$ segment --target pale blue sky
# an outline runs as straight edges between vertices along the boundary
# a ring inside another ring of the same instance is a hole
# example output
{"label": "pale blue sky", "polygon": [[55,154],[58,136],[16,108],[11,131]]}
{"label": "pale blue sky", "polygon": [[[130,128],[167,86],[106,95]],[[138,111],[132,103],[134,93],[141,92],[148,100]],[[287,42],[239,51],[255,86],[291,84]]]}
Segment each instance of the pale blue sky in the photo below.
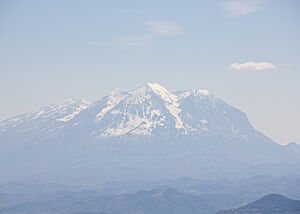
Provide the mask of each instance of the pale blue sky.
{"label": "pale blue sky", "polygon": [[31,0],[24,1],[0,0],[0,120],[22,113],[34,111],[41,106],[62,101],[67,98],[83,98],[94,100],[106,94],[114,88],[131,89],[150,81],[159,83],[170,89],[207,89],[222,99],[245,112],[255,127],[279,143],[284,144],[293,141],[300,143],[300,101],[299,97],[300,87],[300,13],[300,0],[236,0],[184,1],[168,0],[164,1],[118,0],[79,1]]}

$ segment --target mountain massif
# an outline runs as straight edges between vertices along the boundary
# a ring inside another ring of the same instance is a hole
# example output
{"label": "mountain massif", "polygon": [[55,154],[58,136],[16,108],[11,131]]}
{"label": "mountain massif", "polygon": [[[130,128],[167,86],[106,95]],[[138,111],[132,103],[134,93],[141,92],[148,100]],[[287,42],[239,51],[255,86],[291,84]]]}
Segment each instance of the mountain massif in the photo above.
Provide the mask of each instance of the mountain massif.
{"label": "mountain massif", "polygon": [[205,178],[239,177],[253,175],[263,172],[270,175],[296,173],[300,162],[300,150],[298,145],[282,146],[277,144],[257,130],[251,125],[245,113],[226,103],[206,90],[169,91],[161,85],[154,83],[149,83],[133,90],[125,92],[117,89],[105,96],[93,102],[82,100],[67,100],[61,103],[44,107],[33,113],[16,116],[0,122],[0,166],[4,171],[0,181],[24,179],[38,179],[62,182],[69,182],[71,177],[73,182],[79,182],[88,181],[92,183],[101,180],[108,181],[112,179],[142,179],[171,178],[185,176]]}
{"label": "mountain massif", "polygon": [[195,137],[210,136],[218,136],[238,139],[242,141],[249,142],[265,137],[254,130],[244,113],[233,107],[228,105],[205,90],[194,90],[170,92],[166,88],[154,83],[149,83],[130,92],[123,92],[117,89],[113,91],[109,94],[92,103],[84,100],[67,100],[59,104],[45,107],[34,113],[17,116],[1,122],[1,139],[8,141],[17,136],[24,141],[30,142],[59,140],[65,137],[70,137],[76,135],[80,135],[82,140],[89,140],[98,141],[103,139],[126,138],[142,138],[171,139],[187,136]]}

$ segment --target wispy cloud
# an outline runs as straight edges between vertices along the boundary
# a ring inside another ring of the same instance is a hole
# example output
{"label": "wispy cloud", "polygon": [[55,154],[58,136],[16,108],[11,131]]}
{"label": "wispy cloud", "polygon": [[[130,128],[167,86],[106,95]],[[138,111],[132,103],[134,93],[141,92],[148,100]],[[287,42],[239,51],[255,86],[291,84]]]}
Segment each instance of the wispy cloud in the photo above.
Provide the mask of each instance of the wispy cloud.
{"label": "wispy cloud", "polygon": [[154,36],[174,36],[179,35],[183,32],[183,28],[175,23],[167,21],[148,21],[147,24],[149,29],[149,33],[153,35]]}
{"label": "wispy cloud", "polygon": [[144,35],[142,36],[131,36],[119,38],[117,40],[117,44],[119,47],[128,48],[136,49],[138,48],[142,48],[146,46],[150,43],[153,38],[152,36],[148,35]]}
{"label": "wispy cloud", "polygon": [[148,21],[144,24],[147,25],[147,30],[144,35],[138,36],[131,36],[119,38],[118,41],[121,45],[131,48],[139,48],[147,46],[150,42],[156,38],[164,36],[172,37],[177,36],[183,33],[183,28],[179,25],[173,22],[167,21]]}
{"label": "wispy cloud", "polygon": [[222,6],[223,8],[229,15],[234,16],[241,16],[256,12],[260,10],[262,10],[262,5],[264,2],[264,0],[233,0],[225,2]]}
{"label": "wispy cloud", "polygon": [[269,62],[257,62],[249,61],[251,62],[241,63],[243,64],[236,63],[232,63],[229,67],[229,69],[234,70],[263,70],[272,69],[276,68],[276,66]]}

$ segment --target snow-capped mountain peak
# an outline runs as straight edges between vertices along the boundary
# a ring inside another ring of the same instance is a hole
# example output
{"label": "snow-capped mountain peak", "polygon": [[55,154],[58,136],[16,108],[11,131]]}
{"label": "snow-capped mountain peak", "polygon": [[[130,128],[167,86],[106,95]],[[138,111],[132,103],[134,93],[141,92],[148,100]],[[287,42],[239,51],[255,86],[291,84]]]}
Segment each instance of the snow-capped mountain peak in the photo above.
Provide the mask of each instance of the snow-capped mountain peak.
{"label": "snow-capped mountain peak", "polygon": [[[174,136],[185,135],[196,135],[215,134],[219,128],[214,127],[214,117],[219,116],[218,120],[223,121],[233,134],[239,133],[232,121],[228,120],[227,109],[219,109],[228,106],[206,90],[190,90],[178,92],[171,92],[164,87],[156,83],[148,83],[129,92],[123,92],[119,90],[115,90],[103,99],[99,106],[100,110],[97,114],[95,122],[99,128],[93,132],[102,138],[126,136],[161,136],[170,135]],[[230,109],[235,109],[231,106]]]}
{"label": "snow-capped mountain peak", "polygon": [[44,135],[49,135],[55,133],[60,134],[67,130],[71,134],[74,127],[81,128],[87,130],[86,135],[98,138],[124,137],[128,136],[141,137],[145,136],[158,137],[194,136],[215,135],[226,133],[234,137],[241,136],[246,140],[249,132],[254,130],[244,114],[233,107],[228,105],[214,96],[209,92],[205,90],[170,91],[164,87],[156,83],[148,83],[131,91],[124,92],[119,89],[115,89],[106,96],[92,103],[84,100],[76,100],[68,99],[56,105],[47,106],[36,112],[25,116],[15,117],[0,123],[0,130],[9,130],[10,127],[17,127],[18,131],[23,133],[27,130],[38,130],[49,133]]}
{"label": "snow-capped mountain peak", "polygon": [[177,97],[166,89],[166,88],[156,83],[154,83],[148,82],[148,83],[137,88],[133,90],[128,92],[133,98],[139,97],[150,98],[149,95],[151,95],[151,93],[158,96],[162,99],[167,102],[172,102],[177,99]]}
{"label": "snow-capped mountain peak", "polygon": [[156,83],[149,83],[151,82],[147,83],[147,86],[152,89],[153,92],[160,96],[161,96],[161,98],[167,102],[172,103],[172,102],[176,102],[177,101],[177,97],[166,89],[166,88]]}

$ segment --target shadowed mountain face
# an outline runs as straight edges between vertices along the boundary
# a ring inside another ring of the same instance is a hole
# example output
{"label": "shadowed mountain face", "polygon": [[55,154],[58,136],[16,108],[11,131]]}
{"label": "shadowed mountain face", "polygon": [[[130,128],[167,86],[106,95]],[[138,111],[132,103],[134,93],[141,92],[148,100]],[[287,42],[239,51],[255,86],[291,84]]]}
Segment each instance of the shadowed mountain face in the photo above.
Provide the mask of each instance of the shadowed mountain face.
{"label": "shadowed mountain face", "polygon": [[299,146],[281,146],[254,129],[243,112],[227,104],[206,90],[169,91],[165,88],[155,83],[149,83],[134,90],[126,92],[116,90],[94,102],[90,102],[82,100],[68,100],[59,104],[45,107],[35,113],[18,116],[0,122],[0,168],[4,169],[0,181],[9,181],[19,179],[38,179],[55,181],[65,183],[72,182],[76,183],[87,182],[92,183],[101,180],[121,179],[130,180],[135,179],[138,174],[139,179],[173,178],[187,176],[202,178],[211,178],[245,176],[259,174],[282,175],[295,172],[299,169],[300,155]]}
{"label": "shadowed mountain face", "polygon": [[32,214],[45,213],[60,214],[91,213],[95,214],[100,213],[129,214],[166,214],[164,213],[180,214],[184,213],[189,214],[213,214],[215,210],[202,199],[202,198],[182,193],[180,193],[173,189],[168,189],[166,190],[161,190],[141,191],[134,194],[121,195],[117,196],[100,196],[91,198],[91,193],[79,193],[75,194],[67,193],[58,195],[54,198],[49,200],[30,203],[25,203],[2,209],[0,209],[0,213],[11,214],[28,213]]}
{"label": "shadowed mountain face", "polygon": [[293,200],[278,194],[269,194],[260,199],[249,204],[245,206],[238,208],[226,211],[221,211],[216,214],[248,214],[252,213],[259,214],[299,214],[300,212],[300,201],[296,200]]}

